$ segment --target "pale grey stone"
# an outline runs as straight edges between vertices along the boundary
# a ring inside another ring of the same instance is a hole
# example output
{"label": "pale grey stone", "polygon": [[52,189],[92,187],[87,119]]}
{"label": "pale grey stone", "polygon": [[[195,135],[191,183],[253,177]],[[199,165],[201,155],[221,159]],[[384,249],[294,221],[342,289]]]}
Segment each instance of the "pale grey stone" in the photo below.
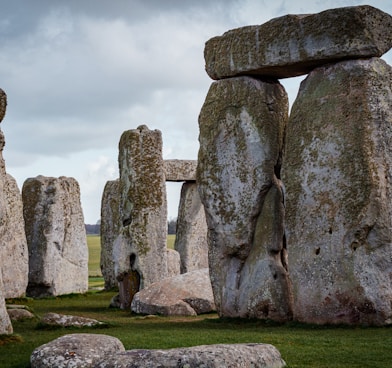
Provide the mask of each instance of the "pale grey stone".
{"label": "pale grey stone", "polygon": [[[197,182],[201,199],[205,209],[208,229],[209,263],[212,284],[216,306],[220,316],[267,318],[282,321],[291,319],[291,294],[288,277],[283,229],[283,202],[281,186],[276,174],[279,175],[284,134],[288,113],[288,103],[286,91],[277,81],[264,82],[250,77],[236,77],[212,83],[199,117],[200,143],[197,172]],[[263,279],[263,283],[257,282],[257,278]]]}
{"label": "pale grey stone", "polygon": [[35,297],[53,295],[59,295],[71,293],[85,293],[88,289],[88,249],[83,214],[80,201],[80,193],[79,186],[76,180],[72,178],[62,177],[58,178],[40,176],[28,179],[24,183],[22,191],[26,236],[29,250],[29,282],[27,290],[27,295]]}
{"label": "pale grey stone", "polygon": [[268,76],[278,78],[292,77],[309,73],[315,67],[343,59],[366,58],[384,55],[392,46],[392,17],[388,14],[370,6],[364,5],[360,6],[331,9],[315,14],[287,15],[273,19],[261,25],[248,26],[231,30],[221,36],[215,37],[207,41],[204,52],[207,73],[213,79],[220,79],[240,75],[249,75]]}
{"label": "pale grey stone", "polygon": [[158,314],[167,316],[170,315],[194,315],[211,312],[215,310],[212,289],[208,269],[202,269],[168,278],[152,284],[144,289],[135,294],[131,307],[132,311],[139,314]]}
{"label": "pale grey stone", "polygon": [[392,88],[392,68],[381,59],[373,58],[366,60],[350,60],[316,69],[303,81],[297,98],[292,109],[287,131],[283,176],[286,188],[286,228],[290,275],[294,294],[294,316],[296,320],[310,323],[331,324],[345,323],[352,324],[383,325],[392,323],[392,286],[390,276],[392,272],[392,160]]}
{"label": "pale grey stone", "polygon": [[13,321],[18,321],[27,319],[31,319],[35,318],[34,314],[27,309],[23,308],[10,308],[8,304],[7,307],[7,312],[12,322]]}
{"label": "pale grey stone", "polygon": [[6,174],[0,178],[1,182],[0,187],[2,190],[2,194],[0,194],[2,210],[2,218],[0,222],[0,262],[4,287],[3,292],[5,298],[13,298],[24,297],[28,281],[29,260],[28,249],[24,226],[22,196],[15,180],[10,174]]}
{"label": "pale grey stone", "polygon": [[2,279],[2,275],[0,271],[0,334],[11,334],[13,333],[13,329],[11,321],[9,316],[7,312],[4,296],[3,292],[4,288],[3,282]]}
{"label": "pale grey stone", "polygon": [[165,179],[167,181],[175,181],[173,182],[182,181],[195,181],[196,177],[196,173],[197,161],[195,160],[183,160],[173,159],[171,160],[164,160],[163,165],[164,163]]}
{"label": "pale grey stone", "polygon": [[105,281],[105,289],[108,290],[118,287],[118,283],[115,276],[115,269],[113,255],[113,249],[115,240],[119,233],[119,230],[121,226],[120,221],[120,215],[119,202],[120,198],[119,187],[119,179],[106,182],[102,196],[101,205],[101,222],[100,226],[101,246],[100,265],[102,274]]}
{"label": "pale grey stone", "polygon": [[122,134],[119,145],[119,159],[120,177],[119,181],[120,199],[120,216],[122,227],[118,236],[115,241],[113,250],[115,266],[115,275],[119,282],[120,298],[125,307],[130,306],[134,292],[143,288],[167,276],[167,256],[166,251],[167,221],[166,187],[162,153],[162,133],[158,130],[150,130],[144,124],[136,129],[127,131]]}
{"label": "pale grey stone", "polygon": [[281,368],[286,366],[286,365],[279,352],[273,345],[265,344],[247,343],[249,344],[227,344],[205,345],[191,347],[162,350],[153,350],[137,349],[115,354],[96,365],[96,368],[140,368],[147,367],[178,368],[182,367],[193,368],[221,368],[225,367],[230,368],[244,367],[263,368]]}
{"label": "pale grey stone", "polygon": [[166,249],[167,255],[167,277],[172,277],[180,274],[180,255],[176,250],[172,249]]}
{"label": "pale grey stone", "polygon": [[177,228],[174,248],[179,252],[181,261],[181,273],[186,273],[191,271],[208,267],[208,260],[207,225],[203,206],[201,202],[196,183],[192,182],[187,182],[182,184],[177,222]]}
{"label": "pale grey stone", "polygon": [[55,313],[46,313],[41,319],[41,323],[45,325],[55,326],[68,327],[94,327],[104,325],[104,323],[94,319],[83,317],[71,315],[66,315]]}
{"label": "pale grey stone", "polygon": [[95,367],[97,363],[119,352],[125,351],[123,344],[117,338],[100,334],[84,334],[70,334],[62,336],[54,340],[35,349],[32,353],[30,358],[31,368],[83,368]]}

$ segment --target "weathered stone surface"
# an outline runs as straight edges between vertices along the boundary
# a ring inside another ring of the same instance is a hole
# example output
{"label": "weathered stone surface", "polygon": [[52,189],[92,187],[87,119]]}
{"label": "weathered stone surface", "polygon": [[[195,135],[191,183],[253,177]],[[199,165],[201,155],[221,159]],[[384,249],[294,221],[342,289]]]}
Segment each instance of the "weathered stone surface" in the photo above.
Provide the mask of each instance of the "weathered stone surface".
{"label": "weathered stone surface", "polygon": [[4,288],[4,287],[2,279],[2,275],[0,271],[0,334],[12,334],[13,332],[13,328],[6,308],[4,296],[3,292]]}
{"label": "weathered stone surface", "polygon": [[45,325],[65,327],[93,327],[97,326],[104,325],[104,323],[94,319],[83,317],[70,315],[66,315],[55,313],[46,313],[41,319],[41,323]]}
{"label": "weathered stone surface", "polygon": [[166,249],[167,257],[167,277],[172,277],[180,274],[180,255],[176,250],[172,249]]}
{"label": "weathered stone surface", "polygon": [[24,226],[22,197],[16,182],[10,174],[6,174],[0,178],[1,182],[2,193],[0,196],[2,199],[0,206],[4,207],[1,209],[2,218],[0,221],[0,262],[4,287],[4,298],[15,298],[24,296],[28,282],[28,249]]}
{"label": "weathered stone surface", "polygon": [[216,368],[220,368],[224,367],[231,368],[243,367],[266,368],[280,368],[286,365],[279,352],[273,345],[267,344],[224,344],[197,346],[192,347],[163,350],[132,350],[115,354],[96,365],[97,368],[105,368],[112,367],[121,368],[132,367],[136,368],[151,367],[180,367],[199,368],[203,367]]}
{"label": "weathered stone surface", "polygon": [[[277,82],[265,82],[248,77],[237,77],[212,83],[199,117],[200,134],[199,138],[200,144],[197,173],[197,180],[200,196],[205,209],[208,228],[209,262],[212,286],[218,313],[222,316],[268,318],[276,320],[286,320],[291,318],[291,299],[285,255],[283,228],[282,191],[276,174],[279,175],[284,132],[288,113],[288,101],[284,88]],[[262,279],[264,284],[257,280]]]}
{"label": "weathered stone surface", "polygon": [[279,78],[291,77],[309,73],[315,67],[340,60],[381,56],[392,47],[392,16],[370,6],[363,6],[349,7],[327,10],[317,14],[288,15],[273,19],[262,25],[248,26],[228,31],[221,36],[210,39],[206,44],[204,53],[207,73],[213,79],[220,79],[240,75],[255,75]]}
{"label": "weathered stone surface", "polygon": [[166,181],[195,181],[196,177],[196,173],[197,161],[195,160],[179,160],[175,159],[173,160],[164,160],[164,164],[165,178]]}
{"label": "weathered stone surface", "polygon": [[181,273],[186,273],[195,270],[208,267],[208,260],[207,225],[205,217],[204,208],[201,202],[196,183],[187,182],[182,185],[177,222],[177,229],[174,247],[180,254],[181,262]]}
{"label": "weathered stone surface", "polygon": [[28,307],[24,305],[8,304],[6,305],[7,311],[7,312],[12,322],[13,321],[17,321],[27,319],[31,319],[35,318],[34,314],[30,311]]}
{"label": "weathered stone surface", "polygon": [[168,278],[155,283],[140,291],[134,297],[131,308],[133,312],[142,314],[179,315],[194,315],[211,312],[215,310],[212,289],[208,269],[202,269]]}
{"label": "weathered stone surface", "polygon": [[283,177],[286,187],[286,231],[290,262],[289,266],[294,296],[294,318],[300,321],[315,323],[338,323],[383,325],[392,323],[392,257],[392,204],[390,199],[392,195],[392,89],[392,68],[379,58],[365,60],[347,61],[316,69],[303,81],[297,98],[292,108],[287,133]]}
{"label": "weathered stone surface", "polygon": [[7,103],[7,97],[5,92],[1,89],[0,90],[0,124],[3,119],[5,115],[6,111]]}
{"label": "weathered stone surface", "polygon": [[167,273],[166,243],[167,227],[167,212],[165,175],[163,167],[162,150],[162,133],[158,130],[149,130],[147,126],[142,125],[136,129],[127,131],[122,134],[119,145],[119,157],[120,177],[119,181],[120,199],[120,216],[122,227],[114,245],[114,257],[116,278],[119,282],[120,298],[124,307],[130,306],[134,290],[139,290],[153,283],[166,277]]}
{"label": "weathered stone surface", "polygon": [[120,221],[120,216],[119,201],[120,197],[119,188],[119,180],[113,180],[106,183],[103,193],[101,203],[101,224],[100,226],[101,246],[100,265],[102,274],[105,281],[105,289],[109,290],[118,286],[118,283],[115,276],[115,269],[113,255],[113,250],[114,242],[119,233],[119,230],[121,226]]}
{"label": "weathered stone surface", "polygon": [[82,293],[88,291],[88,251],[84,221],[80,200],[80,190],[76,179],[64,177],[56,178],[39,176],[35,178],[28,178],[24,183],[22,193],[26,235],[29,251],[29,282],[27,290],[27,294],[34,297],[72,293]]}
{"label": "weathered stone surface", "polygon": [[100,334],[68,334],[60,337],[35,349],[30,358],[31,368],[62,368],[71,367],[75,368],[82,367],[84,368],[95,367],[97,363],[118,352],[125,351],[123,344],[117,338]]}

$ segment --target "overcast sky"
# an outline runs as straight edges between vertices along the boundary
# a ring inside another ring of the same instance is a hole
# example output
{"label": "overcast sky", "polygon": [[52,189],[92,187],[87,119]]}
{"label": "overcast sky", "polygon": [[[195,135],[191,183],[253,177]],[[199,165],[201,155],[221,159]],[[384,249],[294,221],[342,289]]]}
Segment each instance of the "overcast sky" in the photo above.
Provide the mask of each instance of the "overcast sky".
{"label": "overcast sky", "polygon": [[[102,191],[105,183],[118,177],[118,143],[122,132],[145,124],[151,129],[160,129],[163,135],[164,159],[196,159],[198,150],[198,115],[212,80],[205,74],[203,53],[205,41],[230,29],[247,25],[264,23],[272,18],[288,14],[312,13],[336,7],[369,4],[392,15],[392,0],[321,0],[138,0],[14,0],[2,2],[0,18],[0,86],[8,95],[7,113],[1,125],[6,141],[4,152],[7,172],[14,176],[21,188],[26,178],[39,175],[52,176],[70,176],[77,179],[81,188],[81,198],[86,223],[94,224],[99,220]],[[169,219],[177,216],[179,184],[172,184],[168,187]],[[301,77],[282,81],[292,102],[296,94]],[[392,65],[392,58],[389,52],[382,58]]]}

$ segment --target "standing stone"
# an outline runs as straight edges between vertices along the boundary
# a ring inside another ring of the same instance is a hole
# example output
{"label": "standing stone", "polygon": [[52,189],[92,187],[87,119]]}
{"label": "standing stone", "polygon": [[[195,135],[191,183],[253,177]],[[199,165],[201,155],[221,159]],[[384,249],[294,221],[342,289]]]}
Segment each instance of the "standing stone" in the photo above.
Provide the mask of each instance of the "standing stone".
{"label": "standing stone", "polygon": [[[15,179],[10,175],[6,173],[5,162],[2,154],[5,144],[5,139],[2,131],[0,129],[0,271],[2,274],[2,293],[4,298],[15,298],[24,296],[28,281],[28,254],[27,243],[24,229],[23,210],[21,195]],[[7,98],[5,92],[0,89],[0,123],[5,115],[7,103]]]}
{"label": "standing stone", "polygon": [[120,177],[119,181],[120,201],[120,219],[122,228],[114,246],[115,273],[119,284],[121,304],[125,307],[129,307],[133,297],[132,293],[166,277],[167,273],[167,256],[166,252],[167,222],[166,188],[162,154],[162,133],[158,130],[150,130],[144,125],[132,130],[128,130],[122,134],[119,145],[119,159]]}
{"label": "standing stone", "polygon": [[291,297],[287,271],[286,254],[283,231],[283,197],[279,177],[284,132],[288,113],[288,103],[286,91],[278,82],[270,81],[266,82],[248,77],[238,77],[212,83],[199,117],[200,134],[199,138],[200,144],[197,172],[197,180],[200,196],[205,208],[208,227],[209,264],[212,284],[216,306],[220,316],[267,318],[277,320],[287,320],[291,318]]}
{"label": "standing stone", "polygon": [[28,249],[24,226],[22,196],[15,180],[10,174],[4,174],[0,179],[2,182],[0,186],[3,190],[0,196],[2,198],[0,206],[4,206],[2,214],[0,229],[0,266],[2,274],[4,288],[3,290],[5,298],[16,298],[24,296],[28,282],[28,270],[29,266],[28,253]]}
{"label": "standing stone", "polygon": [[24,182],[22,193],[26,234],[29,251],[29,281],[27,292],[29,296],[37,297],[51,295],[59,295],[71,293],[85,293],[88,289],[88,249],[83,215],[81,206],[79,185],[75,179],[66,177],[56,178],[40,176],[28,179]]}
{"label": "standing stone", "polygon": [[167,278],[172,277],[180,274],[181,273],[180,268],[180,255],[177,250],[167,248],[166,250],[167,258]]}
{"label": "standing stone", "polygon": [[279,78],[291,77],[306,74],[316,67],[341,60],[359,58],[380,57],[392,47],[392,16],[368,5],[359,6],[331,9],[315,14],[287,15],[273,19],[261,25],[248,26],[230,30],[221,36],[215,37],[207,41],[204,53],[206,64],[206,71],[212,79],[221,79],[241,75],[255,75]]}
{"label": "standing stone", "polygon": [[5,334],[11,334],[13,333],[13,329],[7,310],[4,298],[3,289],[4,291],[4,285],[2,279],[2,273],[0,268],[0,335]]}
{"label": "standing stone", "polygon": [[181,273],[184,273],[199,269],[208,267],[208,258],[207,225],[205,217],[204,208],[201,202],[196,182],[187,182],[182,185],[178,215],[176,237],[174,247],[180,254],[181,264]]}
{"label": "standing stone", "polygon": [[114,242],[119,233],[120,225],[120,220],[119,216],[120,212],[119,207],[119,180],[113,180],[106,183],[103,193],[101,203],[101,224],[100,229],[101,249],[100,264],[101,270],[105,283],[105,289],[108,290],[118,287],[118,283],[115,276],[113,253]]}
{"label": "standing stone", "polygon": [[286,187],[286,221],[287,243],[290,259],[290,271],[294,296],[294,316],[296,320],[310,323],[383,325],[392,323],[392,205],[391,201],[392,195],[392,68],[379,58],[346,61],[316,69],[303,81],[297,98],[293,106],[287,131],[283,176]]}

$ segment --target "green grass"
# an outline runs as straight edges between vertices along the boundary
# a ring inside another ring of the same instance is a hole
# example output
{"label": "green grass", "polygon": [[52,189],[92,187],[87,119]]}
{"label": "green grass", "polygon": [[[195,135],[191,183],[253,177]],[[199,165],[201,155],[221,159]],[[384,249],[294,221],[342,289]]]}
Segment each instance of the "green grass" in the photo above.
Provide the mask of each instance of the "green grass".
{"label": "green grass", "polygon": [[17,301],[22,302],[35,312],[39,317],[48,312],[78,315],[97,319],[107,323],[110,327],[98,329],[66,329],[44,330],[37,329],[38,320],[14,322],[14,333],[21,337],[0,347],[0,368],[25,368],[29,366],[29,357],[34,348],[65,334],[78,332],[107,334],[118,337],[123,343],[126,349],[143,348],[168,348],[219,343],[242,343],[251,342],[272,344],[277,347],[288,364],[288,368],[310,367],[325,368],[329,367],[340,368],[346,367],[371,368],[391,367],[392,357],[392,328],[360,328],[338,327],[322,327],[291,324],[284,325],[254,320],[220,319],[214,314],[195,317],[166,317],[146,318],[134,315],[129,311],[107,308],[114,292],[96,292],[83,295],[75,295],[53,298]]}
{"label": "green grass", "polygon": [[[368,368],[384,368],[392,366],[392,327],[376,328],[322,327],[293,324],[280,325],[275,323],[255,320],[220,319],[214,314],[195,317],[166,317],[146,318],[134,315],[129,311],[108,308],[111,299],[117,292],[92,291],[86,294],[39,299],[28,298],[21,300],[8,301],[27,305],[39,318],[48,312],[76,315],[94,318],[106,323],[109,327],[98,329],[39,329],[39,319],[13,322],[14,336],[0,336],[0,368],[29,368],[29,358],[34,348],[65,334],[78,332],[107,334],[119,338],[127,349],[142,348],[166,348],[221,343],[240,343],[251,342],[272,344],[278,348],[290,368],[310,367],[319,368]],[[89,269],[90,273],[89,282],[90,288],[104,285],[99,268],[99,257],[100,251],[99,236],[88,236],[88,243],[90,252]],[[168,247],[174,244],[174,236],[168,236]]]}
{"label": "green grass", "polygon": [[88,265],[89,273],[89,277],[93,277],[102,276],[101,270],[100,267],[100,251],[101,253],[100,236],[98,235],[88,235],[87,238],[88,247],[89,251],[89,260]]}
{"label": "green grass", "polygon": [[167,234],[167,248],[174,249],[175,235],[173,235],[169,234],[168,236]]}

